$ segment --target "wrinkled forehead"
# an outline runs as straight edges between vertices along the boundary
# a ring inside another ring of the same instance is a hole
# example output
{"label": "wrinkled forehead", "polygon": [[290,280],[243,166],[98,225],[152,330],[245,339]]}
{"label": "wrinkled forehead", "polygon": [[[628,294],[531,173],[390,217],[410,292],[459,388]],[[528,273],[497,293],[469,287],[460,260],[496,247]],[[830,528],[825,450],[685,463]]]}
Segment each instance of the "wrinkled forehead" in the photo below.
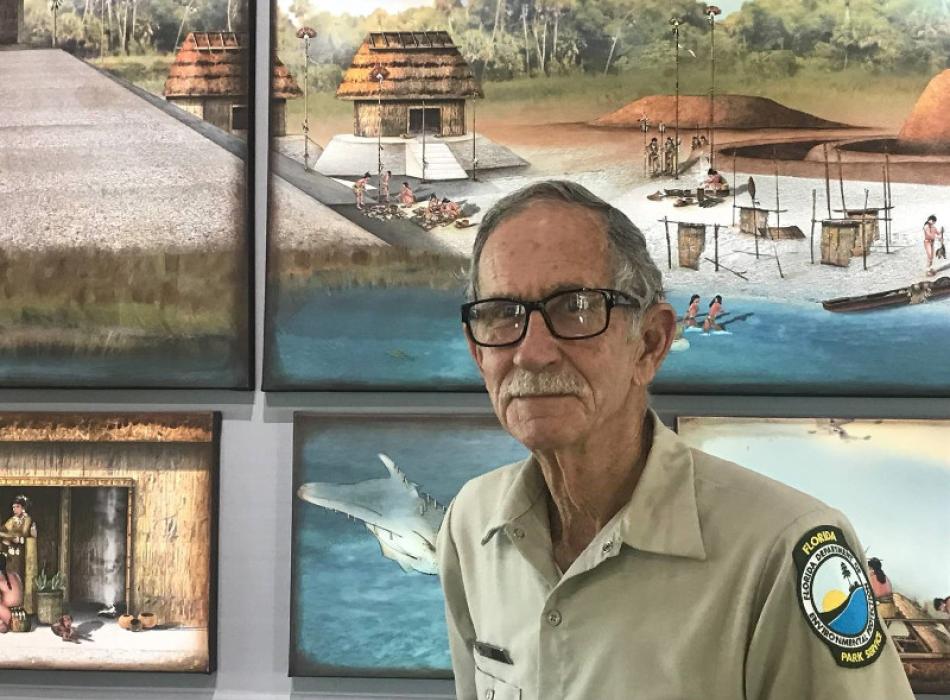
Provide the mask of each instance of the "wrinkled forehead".
{"label": "wrinkled forehead", "polygon": [[538,198],[534,199],[502,219],[486,239],[478,264],[478,287],[483,295],[495,287],[508,288],[517,283],[523,283],[539,291],[569,283],[592,286],[609,284],[611,273],[605,215],[582,205],[555,200]]}

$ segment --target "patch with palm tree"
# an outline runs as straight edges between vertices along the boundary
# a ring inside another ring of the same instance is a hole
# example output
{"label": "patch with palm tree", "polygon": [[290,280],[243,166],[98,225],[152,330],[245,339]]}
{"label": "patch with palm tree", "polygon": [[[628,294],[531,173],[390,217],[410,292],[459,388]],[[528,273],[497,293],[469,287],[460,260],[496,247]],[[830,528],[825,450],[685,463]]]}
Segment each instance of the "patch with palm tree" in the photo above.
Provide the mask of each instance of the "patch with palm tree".
{"label": "patch with palm tree", "polygon": [[848,544],[841,529],[831,526],[820,526],[805,533],[794,549],[793,556],[798,573],[798,595],[804,616],[809,626],[829,648],[837,665],[852,668],[865,666],[876,660],[882,652],[884,639],[874,604],[874,599],[866,573]]}

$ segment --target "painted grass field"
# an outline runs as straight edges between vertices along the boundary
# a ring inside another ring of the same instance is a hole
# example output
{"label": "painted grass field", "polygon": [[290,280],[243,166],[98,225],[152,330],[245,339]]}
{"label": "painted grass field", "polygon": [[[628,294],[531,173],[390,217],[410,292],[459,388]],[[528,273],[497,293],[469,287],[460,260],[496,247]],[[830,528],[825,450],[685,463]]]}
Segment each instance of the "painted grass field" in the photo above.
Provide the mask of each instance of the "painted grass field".
{"label": "painted grass field", "polygon": [[[641,97],[652,94],[674,93],[673,72],[647,71],[606,75],[568,75],[483,83],[485,98],[477,104],[478,130],[504,141],[505,127],[552,123],[590,121]],[[879,75],[860,68],[834,72],[805,67],[794,76],[773,79],[740,73],[717,73],[717,94],[734,93],[769,97],[788,107],[808,112],[823,118],[861,126],[873,126],[897,129],[908,115],[931,75]],[[311,136],[322,145],[335,134],[349,132],[352,127],[352,103],[337,99],[332,92],[315,92],[310,95]],[[705,70],[683,70],[681,77],[681,94],[708,94],[710,74]],[[305,101],[298,99],[287,102],[287,130],[289,134],[302,133]]]}

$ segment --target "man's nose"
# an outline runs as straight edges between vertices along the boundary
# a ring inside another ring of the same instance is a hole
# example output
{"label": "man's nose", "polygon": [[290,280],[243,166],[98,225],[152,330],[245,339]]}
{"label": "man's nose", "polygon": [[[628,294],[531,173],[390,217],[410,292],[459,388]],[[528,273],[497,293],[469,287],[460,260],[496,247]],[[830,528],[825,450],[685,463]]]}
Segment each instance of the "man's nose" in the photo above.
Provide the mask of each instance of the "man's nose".
{"label": "man's nose", "polygon": [[525,320],[527,327],[525,335],[518,345],[514,358],[515,364],[526,369],[538,370],[549,366],[558,360],[560,352],[558,344],[559,340],[551,332],[540,310],[534,309],[528,315]]}

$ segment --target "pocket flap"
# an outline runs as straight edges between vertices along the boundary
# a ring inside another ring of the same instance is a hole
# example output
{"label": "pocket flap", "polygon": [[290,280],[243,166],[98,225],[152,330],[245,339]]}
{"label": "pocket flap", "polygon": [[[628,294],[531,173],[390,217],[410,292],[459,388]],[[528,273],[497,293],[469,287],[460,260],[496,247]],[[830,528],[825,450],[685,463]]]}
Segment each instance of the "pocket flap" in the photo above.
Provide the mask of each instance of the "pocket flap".
{"label": "pocket flap", "polygon": [[521,690],[517,687],[511,684],[489,674],[476,667],[475,670],[475,683],[478,696],[478,700],[521,700]]}

